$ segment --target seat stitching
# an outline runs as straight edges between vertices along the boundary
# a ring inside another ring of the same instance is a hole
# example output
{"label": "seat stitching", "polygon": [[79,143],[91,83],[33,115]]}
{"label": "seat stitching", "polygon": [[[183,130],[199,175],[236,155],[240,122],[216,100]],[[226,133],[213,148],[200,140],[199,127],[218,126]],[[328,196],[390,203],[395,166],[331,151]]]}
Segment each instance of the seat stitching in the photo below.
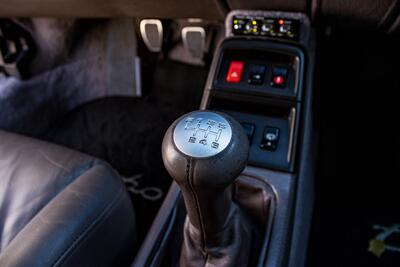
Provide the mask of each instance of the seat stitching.
{"label": "seat stitching", "polygon": [[90,224],[84,227],[83,226],[84,231],[77,235],[72,242],[57,258],[51,266],[55,266],[59,264],[67,254],[77,246],[79,242],[89,234],[91,230],[95,228],[102,220],[114,207],[118,202],[118,200],[122,199],[123,194],[121,194],[123,189],[122,190],[122,186],[116,195],[116,196],[103,210]]}
{"label": "seat stitching", "polygon": [[[102,165],[98,163],[96,159],[92,159],[84,164],[80,166],[79,166],[73,170],[69,171],[68,176],[65,176],[64,179],[69,180],[71,176],[72,178],[69,184],[65,185],[66,186],[67,186],[73,182],[77,177],[81,176],[81,174],[90,169],[97,164]],[[62,192],[65,188],[64,186],[64,189],[60,190],[57,194],[53,195],[49,198],[47,202],[42,205],[36,210],[35,215],[31,218],[23,225],[17,228],[16,234],[13,233],[15,232],[9,232],[2,235],[6,238],[9,238],[10,235],[15,235],[8,243],[6,247],[10,244],[27,225],[32,221],[34,217],[44,209],[50,203],[52,199],[57,196],[58,193]],[[22,208],[27,207],[21,204],[22,205],[15,207],[12,211],[8,213],[10,215],[21,210]],[[36,200],[46,194],[48,193],[44,192],[43,192],[39,194],[30,199],[31,203],[32,202]],[[43,157],[47,160],[50,160],[46,157]]]}

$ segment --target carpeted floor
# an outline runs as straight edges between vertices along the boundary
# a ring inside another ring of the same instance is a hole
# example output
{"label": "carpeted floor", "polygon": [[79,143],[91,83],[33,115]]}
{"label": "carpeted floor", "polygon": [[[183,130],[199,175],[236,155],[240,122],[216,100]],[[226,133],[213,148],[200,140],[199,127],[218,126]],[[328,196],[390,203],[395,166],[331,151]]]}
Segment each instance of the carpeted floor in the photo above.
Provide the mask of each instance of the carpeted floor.
{"label": "carpeted floor", "polygon": [[84,105],[76,109],[55,123],[43,138],[49,141],[84,152],[102,159],[108,162],[123,176],[128,178],[128,188],[130,189],[137,216],[139,241],[144,238],[164,198],[157,198],[160,189],[163,197],[167,193],[171,180],[164,168],[161,157],[161,144],[164,133],[171,123],[181,115],[189,111],[195,110],[199,107],[207,71],[203,68],[186,65],[169,61],[165,61],[158,64],[152,77],[152,81],[144,85],[151,85],[146,91],[146,96],[142,98],[117,97],[100,99]]}
{"label": "carpeted floor", "polygon": [[0,129],[34,137],[40,137],[47,131],[53,122],[79,106],[95,99],[116,96],[122,96],[131,97],[136,95],[135,59],[137,55],[135,34],[127,34],[128,31],[134,33],[133,18],[117,19],[68,19],[34,18],[25,21],[30,27],[37,46],[36,56],[29,67],[32,77],[26,80],[21,80],[0,74]]}

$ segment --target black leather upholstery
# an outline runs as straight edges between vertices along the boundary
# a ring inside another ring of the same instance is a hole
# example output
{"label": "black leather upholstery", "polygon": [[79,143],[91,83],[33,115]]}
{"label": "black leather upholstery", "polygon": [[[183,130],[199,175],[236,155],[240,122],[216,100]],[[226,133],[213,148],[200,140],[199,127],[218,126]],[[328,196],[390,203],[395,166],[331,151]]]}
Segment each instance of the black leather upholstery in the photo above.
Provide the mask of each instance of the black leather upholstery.
{"label": "black leather upholstery", "polygon": [[77,152],[51,144],[0,131],[0,266],[5,267],[32,266],[123,266],[128,263],[134,255],[135,229],[135,220],[133,208],[130,199],[120,178],[109,165],[101,161]]}

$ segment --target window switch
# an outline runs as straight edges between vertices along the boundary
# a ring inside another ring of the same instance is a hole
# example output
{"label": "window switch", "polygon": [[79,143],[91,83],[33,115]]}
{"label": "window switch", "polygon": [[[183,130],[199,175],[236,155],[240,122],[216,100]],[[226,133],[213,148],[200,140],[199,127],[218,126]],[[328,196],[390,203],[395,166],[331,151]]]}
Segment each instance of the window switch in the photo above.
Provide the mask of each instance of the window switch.
{"label": "window switch", "polygon": [[265,70],[266,72],[266,67],[263,65],[252,65],[250,69],[249,75],[248,78],[248,83],[251,84],[255,85],[259,85],[263,84],[264,80]]}
{"label": "window switch", "polygon": [[263,137],[260,146],[263,149],[271,151],[276,151],[278,144],[280,131],[279,128],[266,126],[263,133]]}
{"label": "window switch", "polygon": [[252,140],[254,135],[255,129],[255,125],[250,123],[247,123],[243,122],[242,124],[241,122],[242,128],[243,126],[244,131],[248,137],[250,145],[252,142]]}

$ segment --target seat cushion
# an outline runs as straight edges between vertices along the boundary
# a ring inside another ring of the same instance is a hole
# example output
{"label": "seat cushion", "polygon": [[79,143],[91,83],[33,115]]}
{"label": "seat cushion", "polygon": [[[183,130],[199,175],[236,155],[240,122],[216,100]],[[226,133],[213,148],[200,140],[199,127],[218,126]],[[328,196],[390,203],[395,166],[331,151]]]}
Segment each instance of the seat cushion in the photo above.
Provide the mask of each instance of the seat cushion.
{"label": "seat cushion", "polygon": [[63,147],[0,131],[0,266],[117,266],[127,265],[134,255],[135,229],[135,219],[132,205],[121,179],[107,163]]}

